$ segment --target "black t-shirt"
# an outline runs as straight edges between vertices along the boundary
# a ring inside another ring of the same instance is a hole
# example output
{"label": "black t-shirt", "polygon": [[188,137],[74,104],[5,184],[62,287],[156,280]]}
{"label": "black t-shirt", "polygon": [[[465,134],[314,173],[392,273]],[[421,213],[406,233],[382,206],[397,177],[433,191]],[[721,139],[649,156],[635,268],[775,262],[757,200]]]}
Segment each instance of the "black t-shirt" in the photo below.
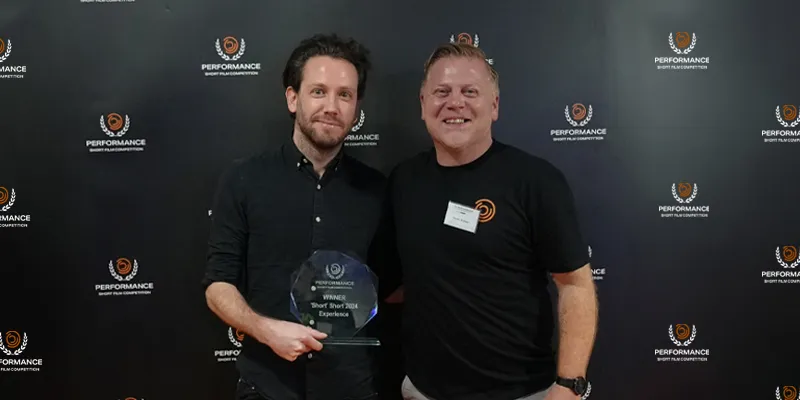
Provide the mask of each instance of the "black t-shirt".
{"label": "black t-shirt", "polygon": [[[570,272],[588,263],[588,248],[581,235],[571,190],[563,174],[547,161],[495,140],[489,150],[476,160],[466,165],[451,167],[440,166],[432,149],[397,166],[390,176],[390,197],[405,294],[403,334],[408,376],[421,392],[438,400],[514,399],[547,388],[555,378],[555,353],[551,342],[555,324],[551,301],[547,289],[549,272]],[[480,218],[474,233],[444,224],[449,202],[481,210]]]}

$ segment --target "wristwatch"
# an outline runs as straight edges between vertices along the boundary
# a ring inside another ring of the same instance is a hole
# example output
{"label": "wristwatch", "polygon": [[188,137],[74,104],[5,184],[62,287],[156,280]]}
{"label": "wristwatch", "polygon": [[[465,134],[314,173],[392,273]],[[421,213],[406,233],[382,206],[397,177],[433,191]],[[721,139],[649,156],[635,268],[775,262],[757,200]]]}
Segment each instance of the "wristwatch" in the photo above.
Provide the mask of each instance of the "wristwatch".
{"label": "wristwatch", "polygon": [[583,377],[578,377],[574,379],[569,379],[558,376],[556,379],[555,383],[562,386],[566,387],[572,390],[576,395],[582,396],[586,393],[587,387],[587,380]]}

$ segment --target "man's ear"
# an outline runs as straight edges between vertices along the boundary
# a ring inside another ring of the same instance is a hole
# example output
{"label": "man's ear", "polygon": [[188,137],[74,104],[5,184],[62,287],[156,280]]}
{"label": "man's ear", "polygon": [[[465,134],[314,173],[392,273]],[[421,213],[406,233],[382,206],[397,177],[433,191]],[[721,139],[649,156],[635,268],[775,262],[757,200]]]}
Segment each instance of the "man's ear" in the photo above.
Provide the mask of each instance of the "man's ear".
{"label": "man's ear", "polygon": [[287,104],[288,110],[292,113],[296,113],[297,107],[297,93],[292,86],[286,88],[285,93]]}

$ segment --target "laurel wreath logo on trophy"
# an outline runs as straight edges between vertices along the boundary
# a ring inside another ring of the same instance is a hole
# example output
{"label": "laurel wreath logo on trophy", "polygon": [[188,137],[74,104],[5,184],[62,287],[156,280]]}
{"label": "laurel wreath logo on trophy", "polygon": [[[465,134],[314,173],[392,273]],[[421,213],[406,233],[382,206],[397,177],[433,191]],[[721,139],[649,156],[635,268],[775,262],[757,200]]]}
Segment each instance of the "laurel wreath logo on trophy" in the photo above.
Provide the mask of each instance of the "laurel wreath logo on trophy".
{"label": "laurel wreath logo on trophy", "polygon": [[12,187],[11,191],[10,196],[8,190],[4,187],[0,187],[0,207],[1,205],[0,211],[4,212],[9,210],[14,204],[16,197],[15,191]]}
{"label": "laurel wreath logo on trophy", "polygon": [[782,252],[780,247],[776,247],[775,255],[777,260],[779,264],[785,268],[789,268],[793,269],[800,265],[800,258],[798,258],[798,251],[797,247],[793,246],[783,246]]}
{"label": "laurel wreath logo on trophy", "polygon": [[800,124],[800,115],[796,106],[792,105],[783,105],[781,109],[781,105],[776,107],[775,114],[776,118],[780,124],[784,127],[789,128],[793,128]]}
{"label": "laurel wreath logo on trophy", "polygon": [[138,262],[135,258],[132,265],[129,259],[123,258],[119,258],[116,263],[116,269],[113,262],[114,261],[109,261],[109,266],[108,264],[110,274],[117,280],[123,282],[132,280],[136,275],[138,271]]}
{"label": "laurel wreath logo on trophy", "polygon": [[120,114],[112,113],[107,116],[100,116],[100,126],[105,134],[111,137],[122,137],[127,133],[130,127],[130,119],[128,115],[123,118]]}
{"label": "laurel wreath logo on trophy", "polygon": [[694,48],[696,44],[697,40],[696,36],[693,32],[690,37],[689,32],[678,32],[675,34],[675,38],[673,41],[673,35],[670,31],[669,38],[669,44],[671,49],[677,54],[682,55],[689,54]]}
{"label": "laurel wreath logo on trophy", "polygon": [[9,356],[16,356],[22,354],[26,347],[27,347],[28,341],[27,333],[23,332],[23,336],[21,338],[19,333],[15,331],[8,331],[0,341],[0,350],[4,353]]}
{"label": "laurel wreath logo on trophy", "polygon": [[692,202],[695,198],[697,194],[698,189],[697,184],[691,184],[687,182],[682,182],[677,185],[677,192],[676,190],[676,186],[673,182],[672,189],[672,194],[676,201],[683,204],[683,203],[687,204]]}
{"label": "laurel wreath logo on trophy", "polygon": [[345,267],[337,263],[329,264],[325,268],[327,276],[333,280],[338,280],[344,275],[345,271]]}
{"label": "laurel wreath logo on trophy", "polygon": [[688,346],[695,340],[696,334],[696,326],[693,324],[690,330],[689,325],[685,324],[675,324],[674,334],[673,331],[673,325],[669,325],[669,336],[672,342],[679,347],[683,346],[684,347]]}
{"label": "laurel wreath logo on trophy", "polygon": [[235,333],[233,327],[229,327],[228,332],[228,337],[231,343],[237,347],[240,348],[242,347],[242,342],[244,339],[244,333],[237,329],[236,328]]}
{"label": "laurel wreath logo on trophy", "polygon": [[246,46],[246,41],[242,38],[238,40],[232,36],[228,36],[223,39],[221,46],[219,38],[215,42],[215,47],[218,54],[224,61],[236,61],[242,57],[245,52]]}
{"label": "laurel wreath logo on trophy", "polygon": [[775,396],[777,400],[796,400],[798,393],[796,386],[783,386],[782,392],[780,386],[776,388]]}
{"label": "laurel wreath logo on trophy", "polygon": [[587,125],[591,119],[593,114],[593,110],[591,105],[589,105],[588,112],[586,107],[582,104],[576,103],[572,105],[571,114],[569,105],[565,107],[564,114],[567,121],[574,127],[582,127]]}
{"label": "laurel wreath logo on trophy", "polygon": [[0,63],[4,62],[10,55],[12,46],[11,40],[9,39],[8,39],[6,44],[1,38],[0,41],[0,55]]}

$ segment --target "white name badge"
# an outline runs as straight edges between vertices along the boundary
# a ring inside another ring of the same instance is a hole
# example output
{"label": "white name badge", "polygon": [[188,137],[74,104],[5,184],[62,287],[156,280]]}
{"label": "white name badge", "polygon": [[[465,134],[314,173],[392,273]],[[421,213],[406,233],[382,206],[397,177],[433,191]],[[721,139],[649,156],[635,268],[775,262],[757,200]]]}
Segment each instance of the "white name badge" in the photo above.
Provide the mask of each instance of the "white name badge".
{"label": "white name badge", "polygon": [[480,214],[479,210],[450,201],[447,210],[444,220],[444,224],[449,226],[469,232],[475,233],[479,219]]}

